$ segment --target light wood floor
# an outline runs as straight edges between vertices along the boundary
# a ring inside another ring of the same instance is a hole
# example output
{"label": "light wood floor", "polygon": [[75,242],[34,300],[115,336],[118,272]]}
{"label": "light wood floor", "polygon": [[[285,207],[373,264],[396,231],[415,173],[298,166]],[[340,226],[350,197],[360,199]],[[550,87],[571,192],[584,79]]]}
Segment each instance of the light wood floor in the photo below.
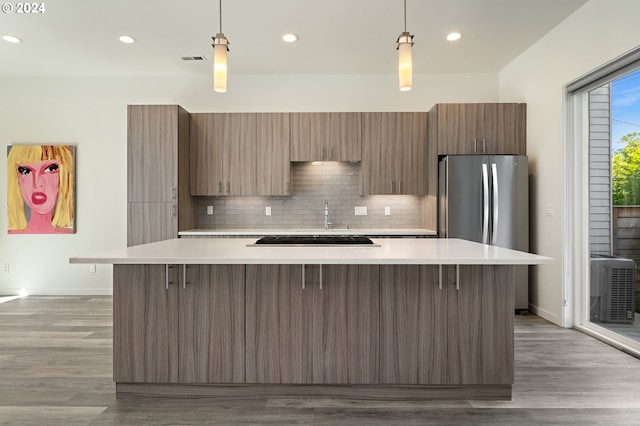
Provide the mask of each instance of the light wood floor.
{"label": "light wood floor", "polygon": [[534,316],[518,316],[516,322],[516,376],[512,401],[500,402],[467,401],[445,402],[398,402],[322,399],[270,399],[246,401],[212,400],[116,399],[114,385],[111,380],[111,352],[112,325],[111,297],[30,297],[0,304],[0,425],[203,425],[394,425],[640,425],[640,361],[579,332],[560,328]]}

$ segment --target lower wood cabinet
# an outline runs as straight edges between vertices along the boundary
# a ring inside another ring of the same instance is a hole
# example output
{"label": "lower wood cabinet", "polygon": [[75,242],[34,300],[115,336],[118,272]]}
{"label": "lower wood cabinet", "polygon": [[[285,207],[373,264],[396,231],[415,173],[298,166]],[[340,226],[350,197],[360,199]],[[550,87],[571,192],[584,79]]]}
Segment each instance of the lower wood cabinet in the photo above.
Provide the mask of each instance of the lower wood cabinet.
{"label": "lower wood cabinet", "polygon": [[114,381],[124,383],[244,383],[244,265],[192,265],[184,271],[182,265],[169,266],[168,273],[165,265],[114,265]]}
{"label": "lower wood cabinet", "polygon": [[454,266],[443,267],[443,289],[439,289],[439,266],[385,265],[381,267],[381,352],[380,371],[381,384],[440,384],[463,385],[486,384],[513,384],[514,271],[512,266],[460,266],[460,277],[456,288],[456,271]]}
{"label": "lower wood cabinet", "polygon": [[247,320],[246,327],[247,349],[246,353],[247,383],[368,384],[378,382],[379,288],[379,266],[353,265],[247,265]]}
{"label": "lower wood cabinet", "polygon": [[114,381],[129,383],[143,382],[158,383],[170,383],[178,381],[178,322],[177,285],[171,285],[166,290],[165,283],[165,265],[113,265],[113,349]]}
{"label": "lower wood cabinet", "polygon": [[446,292],[438,289],[438,266],[402,265],[382,265],[381,270],[381,348],[380,375],[381,383],[394,384],[446,383],[447,370],[446,365],[447,348],[446,343],[447,328],[446,305]]}
{"label": "lower wood cabinet", "polygon": [[438,265],[186,265],[114,265],[114,380],[119,383],[302,384],[350,385],[363,384],[398,385],[509,385],[513,384],[514,266],[460,266],[458,279],[455,266],[443,266],[441,282]]}
{"label": "lower wood cabinet", "polygon": [[186,265],[186,284],[178,289],[179,311],[179,378],[181,382],[192,383],[243,383],[245,379],[245,345],[244,338],[245,318],[244,311],[245,295],[244,286],[245,280],[244,265]]}
{"label": "lower wood cabinet", "polygon": [[455,267],[448,267],[447,306],[448,329],[447,336],[447,363],[449,384],[512,384],[514,379],[514,350],[515,270],[513,265],[491,265],[487,266],[460,266],[459,290],[455,289]]}

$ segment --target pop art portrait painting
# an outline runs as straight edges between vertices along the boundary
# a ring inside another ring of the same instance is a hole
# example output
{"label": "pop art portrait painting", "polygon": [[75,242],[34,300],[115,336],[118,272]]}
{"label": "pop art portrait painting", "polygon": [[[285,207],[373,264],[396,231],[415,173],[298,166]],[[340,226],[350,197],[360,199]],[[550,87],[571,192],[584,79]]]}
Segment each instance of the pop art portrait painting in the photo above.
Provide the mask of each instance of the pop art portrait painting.
{"label": "pop art portrait painting", "polygon": [[7,178],[8,234],[70,234],[75,232],[74,204],[75,170],[75,147],[68,145],[12,145],[7,148]]}

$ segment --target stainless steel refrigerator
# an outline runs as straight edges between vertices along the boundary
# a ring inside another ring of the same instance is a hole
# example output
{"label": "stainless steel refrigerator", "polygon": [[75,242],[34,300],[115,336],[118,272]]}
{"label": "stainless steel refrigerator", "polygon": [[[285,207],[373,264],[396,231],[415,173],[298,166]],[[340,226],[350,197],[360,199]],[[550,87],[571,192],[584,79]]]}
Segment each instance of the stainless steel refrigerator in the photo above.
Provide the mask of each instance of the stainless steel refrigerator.
{"label": "stainless steel refrigerator", "polygon": [[[441,238],[458,238],[529,252],[528,160],[526,156],[497,155],[449,155],[439,161],[439,198],[438,231]],[[516,310],[528,309],[528,266],[516,266],[516,295],[515,306]]]}

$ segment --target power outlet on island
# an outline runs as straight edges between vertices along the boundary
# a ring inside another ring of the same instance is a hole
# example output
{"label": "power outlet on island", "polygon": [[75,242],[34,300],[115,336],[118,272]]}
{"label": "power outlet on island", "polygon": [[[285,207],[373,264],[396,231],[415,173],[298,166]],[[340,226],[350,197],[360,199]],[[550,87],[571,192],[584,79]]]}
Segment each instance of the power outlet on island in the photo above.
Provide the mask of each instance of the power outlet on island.
{"label": "power outlet on island", "polygon": [[357,216],[362,216],[367,215],[367,207],[365,206],[357,206],[356,205],[354,214]]}

